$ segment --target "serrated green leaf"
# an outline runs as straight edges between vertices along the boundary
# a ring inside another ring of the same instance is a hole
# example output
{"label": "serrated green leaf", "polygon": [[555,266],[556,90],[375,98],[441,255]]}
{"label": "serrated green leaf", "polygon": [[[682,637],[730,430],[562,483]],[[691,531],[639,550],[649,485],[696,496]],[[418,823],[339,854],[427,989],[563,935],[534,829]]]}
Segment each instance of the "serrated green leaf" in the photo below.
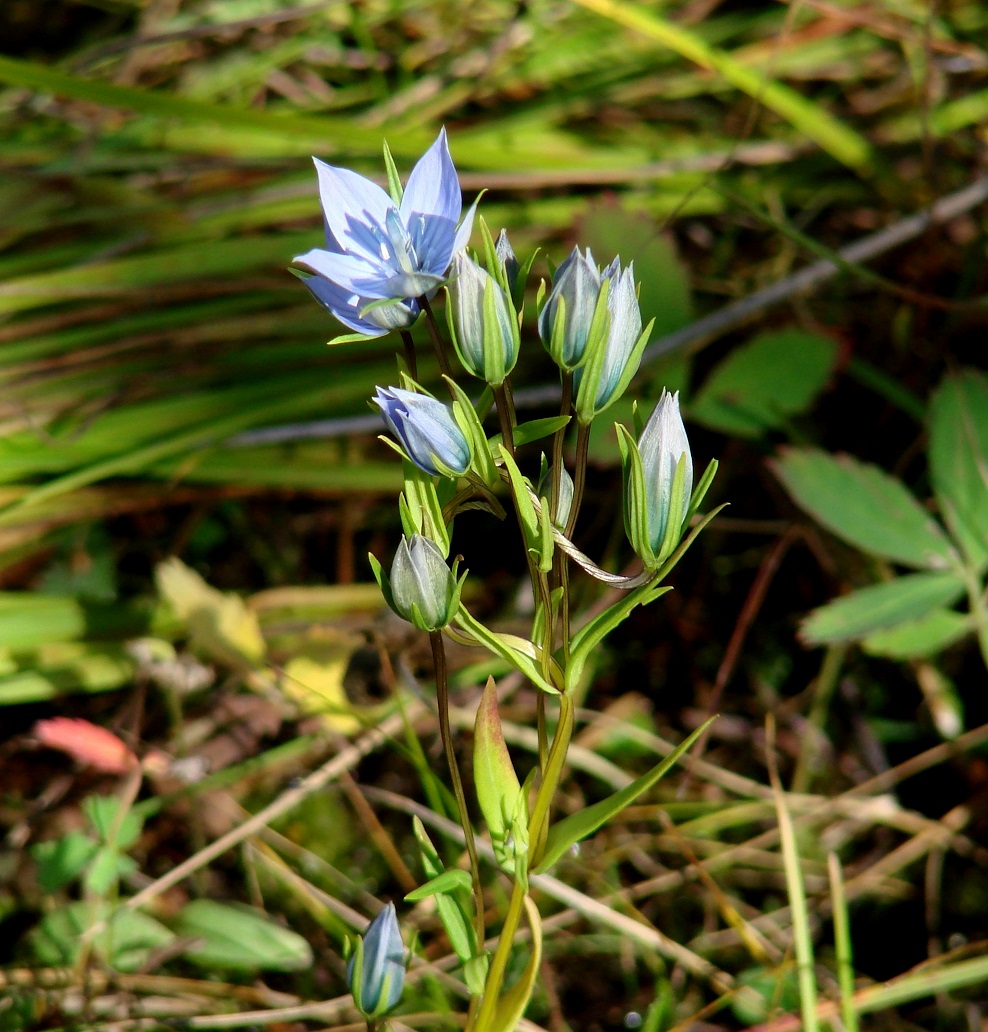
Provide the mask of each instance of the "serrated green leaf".
{"label": "serrated green leaf", "polygon": [[203,967],[251,971],[262,970],[295,971],[309,968],[313,959],[311,948],[304,938],[274,922],[265,915],[250,908],[219,903],[201,898],[186,905],[177,917],[176,928],[177,934],[197,940],[184,952],[189,959]]}
{"label": "serrated green leaf", "polygon": [[965,584],[959,576],[948,573],[917,573],[904,575],[887,582],[860,589],[837,599],[815,610],[802,624],[801,635],[806,644],[816,645],[855,640],[875,632],[929,616],[933,611],[952,605],[964,594]]}
{"label": "serrated green leaf", "polygon": [[965,555],[976,569],[983,569],[988,563],[988,377],[972,370],[966,370],[943,381],[931,399],[929,453],[931,481],[945,521]]}
{"label": "serrated green leaf", "polygon": [[797,329],[788,329],[761,334],[743,346],[732,351],[710,374],[689,406],[689,418],[708,427],[732,434],[754,437],[783,425],[790,416],[807,410],[825,385],[835,364],[838,352],[837,343],[828,337]]}
{"label": "serrated green leaf", "polygon": [[862,640],[862,647],[868,654],[899,660],[929,657],[935,655],[970,633],[973,628],[971,616],[951,610],[934,610],[925,617],[900,624],[891,629],[872,633]]}
{"label": "serrated green leaf", "polygon": [[899,480],[879,468],[845,455],[835,456],[813,449],[787,448],[771,466],[795,502],[829,530],[849,543],[867,552],[914,568],[940,570],[948,568],[953,562],[953,549],[943,530]]}

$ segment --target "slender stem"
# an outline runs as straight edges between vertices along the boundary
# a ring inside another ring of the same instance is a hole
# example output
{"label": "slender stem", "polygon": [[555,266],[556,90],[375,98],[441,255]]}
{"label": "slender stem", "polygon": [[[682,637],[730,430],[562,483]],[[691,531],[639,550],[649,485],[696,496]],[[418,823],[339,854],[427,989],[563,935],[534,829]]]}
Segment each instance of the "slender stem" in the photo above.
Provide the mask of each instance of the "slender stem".
{"label": "slender stem", "polygon": [[515,452],[513,429],[514,425],[514,410],[507,379],[501,385],[492,387],[494,396],[502,438],[505,447],[514,458]]}
{"label": "slender stem", "polygon": [[452,376],[452,371],[446,353],[445,344],[430,302],[426,296],[423,295],[417,299],[425,314],[427,325],[435,350],[441,373],[446,376]]}
{"label": "slender stem", "polygon": [[483,889],[481,884],[479,860],[472,826],[454,749],[449,716],[448,676],[445,649],[441,631],[430,631],[430,639],[435,667],[440,731],[460,820],[470,864],[475,901],[475,923],[478,947],[482,946],[485,938],[484,905]]}
{"label": "slender stem", "polygon": [[417,370],[417,359],[414,342],[409,331],[403,329],[399,331],[403,343],[405,360],[408,370],[408,372],[412,379],[417,381],[418,377]]}
{"label": "slender stem", "polygon": [[571,509],[564,533],[567,538],[571,538],[574,530],[585,487],[587,459],[590,433],[590,424],[585,424],[581,422],[579,426],[576,449],[576,454],[573,501]]}
{"label": "slender stem", "polygon": [[[552,455],[552,473],[550,503],[550,510],[551,518],[554,524],[558,521],[562,472],[563,468],[563,450],[567,427],[563,427],[553,436]],[[560,408],[561,415],[565,416],[569,415],[572,402],[573,386],[573,374],[569,372],[562,372],[562,396]]]}
{"label": "slender stem", "polygon": [[541,858],[542,846],[547,828],[552,801],[561,779],[574,726],[574,707],[571,697],[561,694],[559,718],[541,783],[537,792],[529,823],[529,834],[530,852],[529,867],[535,866]]}
{"label": "slender stem", "polygon": [[473,1023],[468,1026],[468,1032],[486,1032],[496,1007],[515,936],[520,922],[526,890],[521,880],[514,880],[507,913],[489,969],[479,1010]]}
{"label": "slender stem", "polygon": [[548,737],[546,723],[546,695],[539,691],[537,701],[537,724],[538,746],[538,759],[540,772],[544,772],[546,766],[548,754]]}

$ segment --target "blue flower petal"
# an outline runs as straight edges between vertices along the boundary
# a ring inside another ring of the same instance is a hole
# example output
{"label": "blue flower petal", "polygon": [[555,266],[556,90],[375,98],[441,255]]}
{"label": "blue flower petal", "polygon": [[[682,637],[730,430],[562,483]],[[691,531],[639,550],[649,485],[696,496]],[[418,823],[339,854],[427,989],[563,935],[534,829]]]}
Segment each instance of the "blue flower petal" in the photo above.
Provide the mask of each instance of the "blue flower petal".
{"label": "blue flower petal", "polygon": [[455,222],[439,216],[430,217],[413,216],[408,225],[410,239],[422,269],[440,277],[446,272],[453,256],[453,244],[456,232]]}
{"label": "blue flower petal", "polygon": [[436,141],[415,165],[406,184],[401,203],[401,213],[407,223],[411,221],[413,214],[419,213],[447,218],[455,224],[459,218],[462,206],[462,197],[456,172],[449,152],[445,129],[441,129]]}
{"label": "blue flower petal", "polygon": [[389,208],[393,207],[393,201],[383,189],[371,181],[349,170],[329,165],[317,159],[313,159],[317,172],[320,198],[327,229],[342,247],[349,249],[351,245],[349,234],[352,219],[383,225]]}
{"label": "blue flower petal", "polygon": [[373,299],[350,294],[334,283],[319,276],[305,277],[303,281],[316,300],[329,310],[336,318],[351,330],[370,336],[380,336],[392,329],[399,329],[412,325],[418,317],[420,309],[415,301],[402,302],[373,309],[367,316],[361,318],[360,313]]}

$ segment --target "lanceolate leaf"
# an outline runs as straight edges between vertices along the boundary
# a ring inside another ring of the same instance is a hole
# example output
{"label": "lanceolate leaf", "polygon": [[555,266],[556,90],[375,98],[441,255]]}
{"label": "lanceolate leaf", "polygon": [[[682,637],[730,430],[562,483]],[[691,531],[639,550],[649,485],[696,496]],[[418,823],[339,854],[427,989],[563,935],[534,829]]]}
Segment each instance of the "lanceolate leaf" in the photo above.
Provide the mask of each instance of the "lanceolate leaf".
{"label": "lanceolate leaf", "polygon": [[312,962],[312,952],[308,942],[298,934],[274,922],[261,912],[245,907],[223,904],[206,899],[198,899],[186,905],[179,914],[176,924],[177,933],[195,940],[185,954],[191,960],[205,967],[251,971],[258,970],[294,971],[308,968]]}
{"label": "lanceolate leaf", "polygon": [[944,380],[931,400],[929,460],[933,487],[946,522],[965,555],[975,567],[983,569],[988,562],[988,377],[971,369]]}
{"label": "lanceolate leaf", "polygon": [[928,616],[934,611],[953,604],[964,593],[965,587],[960,577],[950,573],[917,573],[902,576],[887,582],[867,587],[835,600],[814,611],[803,624],[801,633],[804,640],[812,645],[854,640],[876,631],[889,628]]}
{"label": "lanceolate leaf", "polygon": [[716,718],[712,718],[698,728],[665,759],[629,785],[598,803],[563,818],[549,830],[543,855],[534,873],[542,873],[549,869],[571,846],[589,835],[632,803],[666,774],[669,770]]}
{"label": "lanceolate leaf", "polygon": [[973,621],[970,615],[962,614],[952,610],[938,609],[919,619],[900,624],[893,628],[872,633],[862,640],[862,647],[867,653],[899,660],[933,656],[968,634],[973,630]]}
{"label": "lanceolate leaf", "polygon": [[944,570],[953,562],[953,549],[943,530],[899,480],[875,466],[861,462],[849,456],[835,456],[812,449],[785,449],[772,466],[794,501],[829,530],[849,543],[865,551],[914,568]]}

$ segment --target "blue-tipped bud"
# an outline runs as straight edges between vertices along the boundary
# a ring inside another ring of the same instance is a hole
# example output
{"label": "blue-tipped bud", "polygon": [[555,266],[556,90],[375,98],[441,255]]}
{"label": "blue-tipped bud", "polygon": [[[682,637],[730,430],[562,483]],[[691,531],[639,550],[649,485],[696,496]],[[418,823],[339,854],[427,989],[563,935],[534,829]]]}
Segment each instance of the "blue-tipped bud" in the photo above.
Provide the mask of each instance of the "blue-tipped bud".
{"label": "blue-tipped bud", "polygon": [[510,244],[506,230],[502,229],[499,234],[495,243],[495,252],[497,260],[505,274],[505,279],[512,294],[514,294],[520,270],[520,264]]}
{"label": "blue-tipped bud", "polygon": [[679,543],[688,511],[693,487],[693,464],[688,440],[679,407],[679,395],[664,391],[636,444],[624,427],[618,426],[619,447],[622,453],[624,476],[626,530],[633,547],[647,568],[655,569],[669,557]]}
{"label": "blue-tipped bud", "polygon": [[619,258],[615,259],[601,275],[600,297],[606,299],[606,330],[591,335],[585,363],[576,373],[577,398],[575,406],[579,420],[587,424],[622,395],[639,367],[643,350],[651,330],[651,323],[642,332],[642,321],[633,272],[633,263],[623,270]]}
{"label": "blue-tipped bud", "polygon": [[513,368],[517,359],[520,341],[518,322],[510,299],[495,278],[465,254],[456,255],[451,268],[451,279],[448,286],[449,300],[447,311],[450,334],[462,363],[469,373],[498,387]]}
{"label": "blue-tipped bud", "polygon": [[394,904],[390,902],[371,922],[363,936],[357,940],[347,965],[347,981],[357,1009],[368,1019],[380,1017],[399,1003],[403,991],[405,975],[405,949],[402,941]]}
{"label": "blue-tipped bud", "polygon": [[454,477],[462,475],[470,465],[471,453],[467,440],[448,407],[434,398],[399,388],[378,388],[373,402],[380,407],[385,423],[395,436],[408,459],[428,474]]}
{"label": "blue-tipped bud", "polygon": [[459,605],[460,590],[454,574],[447,565],[441,549],[435,542],[419,534],[413,534],[410,539],[402,538],[393,561],[390,580],[390,598],[386,589],[385,595],[395,612],[422,630],[431,632],[445,627],[455,615]]}
{"label": "blue-tipped bud", "polygon": [[601,286],[601,277],[589,249],[583,254],[575,247],[570,255],[556,270],[551,291],[540,313],[538,323],[541,339],[557,365],[563,370],[572,371],[580,366],[585,359]]}

